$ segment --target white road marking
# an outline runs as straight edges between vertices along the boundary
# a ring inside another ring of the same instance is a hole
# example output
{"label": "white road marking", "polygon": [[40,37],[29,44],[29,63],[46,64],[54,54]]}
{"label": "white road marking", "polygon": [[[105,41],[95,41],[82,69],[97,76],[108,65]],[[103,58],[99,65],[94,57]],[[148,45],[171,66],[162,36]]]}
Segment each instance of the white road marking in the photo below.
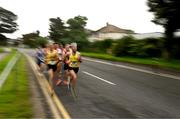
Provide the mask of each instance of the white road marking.
{"label": "white road marking", "polygon": [[116,64],[111,63],[107,62],[99,61],[100,60],[95,60],[87,58],[82,58],[85,60],[98,63],[105,64],[113,66],[120,67],[126,69],[128,69],[141,72],[155,75],[164,77],[169,78],[176,79],[180,80],[180,77],[178,76],[176,76],[168,74],[160,73],[161,72],[157,73],[150,71],[146,70],[133,67],[127,66]]}
{"label": "white road marking", "polygon": [[104,79],[92,74],[85,71],[81,71],[84,73],[88,75],[96,78],[107,83],[112,85],[116,85],[116,84]]}

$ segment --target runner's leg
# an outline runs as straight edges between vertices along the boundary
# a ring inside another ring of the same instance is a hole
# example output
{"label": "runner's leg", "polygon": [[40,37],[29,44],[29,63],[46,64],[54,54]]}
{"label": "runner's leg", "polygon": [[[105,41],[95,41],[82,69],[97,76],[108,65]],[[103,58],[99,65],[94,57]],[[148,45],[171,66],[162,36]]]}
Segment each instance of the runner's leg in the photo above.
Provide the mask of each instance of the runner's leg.
{"label": "runner's leg", "polygon": [[77,80],[77,76],[75,72],[73,71],[75,70],[69,70],[69,71],[71,78],[72,86],[75,87],[76,85]]}

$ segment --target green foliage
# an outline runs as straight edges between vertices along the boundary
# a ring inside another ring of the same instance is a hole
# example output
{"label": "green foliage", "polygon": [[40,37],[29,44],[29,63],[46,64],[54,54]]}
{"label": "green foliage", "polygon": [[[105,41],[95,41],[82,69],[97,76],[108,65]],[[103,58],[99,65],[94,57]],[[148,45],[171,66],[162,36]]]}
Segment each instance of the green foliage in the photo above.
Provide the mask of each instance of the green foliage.
{"label": "green foliage", "polygon": [[123,38],[118,40],[116,44],[113,48],[113,54],[116,56],[124,56],[129,55],[130,52],[132,52],[131,49],[133,46],[132,47],[133,41],[134,43],[133,37],[126,36],[128,37],[123,37]]}
{"label": "green foliage", "polygon": [[56,18],[50,18],[50,29],[49,30],[50,38],[56,42],[60,41],[58,40],[64,38],[66,34],[66,27],[64,26],[64,22],[58,17]]}
{"label": "green foliage", "polygon": [[172,58],[179,59],[180,59],[180,38],[175,38],[172,40],[172,44],[171,48],[172,46],[171,51],[172,55],[171,53],[172,57]]}
{"label": "green foliage", "polygon": [[150,57],[160,57],[162,53],[162,51],[164,47],[164,43],[162,39],[150,38],[146,38],[148,39],[144,39],[144,46],[142,46],[142,51],[144,51],[147,56]]}
{"label": "green foliage", "polygon": [[17,20],[17,16],[12,12],[1,7],[0,8],[0,33],[12,33],[16,31],[17,29],[17,23],[15,21]]}
{"label": "green foliage", "polygon": [[7,43],[7,39],[4,35],[0,34],[0,45],[6,45]]}
{"label": "green foliage", "polygon": [[180,1],[178,0],[148,0],[147,4],[149,7],[150,8],[149,11],[154,13],[154,19],[152,21],[157,24],[162,25],[165,29],[166,38],[163,40],[165,40],[164,44],[165,46],[164,51],[166,55],[164,55],[164,58],[171,58],[171,55],[173,58],[173,52],[172,50],[173,46],[171,46],[176,44],[173,44],[174,34],[173,34],[176,30],[180,29]]}
{"label": "green foliage", "polygon": [[88,35],[85,29],[87,18],[83,16],[76,16],[76,17],[68,19],[67,22],[67,28],[64,22],[58,17],[59,18],[51,18],[50,21],[50,38],[56,42],[64,44],[68,43],[77,42],[78,46],[79,49],[81,50],[85,48],[86,46],[83,44],[87,44],[89,43],[87,39],[87,35]]}
{"label": "green foliage", "polygon": [[160,68],[166,68],[166,69],[168,68],[178,70],[180,70],[180,60],[173,60],[169,61],[159,58],[143,58],[127,56],[120,57],[116,57],[108,54],[98,53],[91,53],[83,52],[81,53],[83,56],[96,58],[101,59],[113,61],[126,62],[138,64],[141,64],[149,66],[154,66]]}
{"label": "green foliage", "polygon": [[149,38],[141,40],[136,40],[132,37],[125,37],[123,38],[118,40],[114,47],[113,48],[113,54],[116,56],[128,56],[145,57],[160,57],[162,53],[162,50],[164,46],[163,44],[163,40],[161,39]]}
{"label": "green foliage", "polygon": [[68,19],[67,24],[69,25],[69,29],[73,29],[84,30],[85,25],[86,27],[87,21],[86,23],[87,19],[87,18],[83,16],[76,16],[76,17]]}
{"label": "green foliage", "polygon": [[67,20],[68,28],[68,32],[67,32],[69,40],[70,38],[72,42],[77,42],[79,50],[85,49],[85,46],[86,48],[88,43],[89,43],[87,39],[87,34],[85,30],[85,29],[87,18],[83,16],[76,16],[73,18],[71,18]]}
{"label": "green foliage", "polygon": [[36,45],[37,45],[35,40],[38,36],[39,37],[37,33],[30,33],[28,34],[24,34],[23,37],[23,42],[24,44],[29,46],[32,47],[36,47]]}
{"label": "green foliage", "polygon": [[178,0],[148,0],[147,5],[148,3],[149,9],[150,7],[149,11],[154,13],[155,17],[154,16],[153,22],[157,24],[163,25],[167,32],[169,30],[171,31],[175,31],[175,30],[180,28],[180,22],[179,24],[180,18],[180,1]]}
{"label": "green foliage", "polygon": [[14,55],[15,57],[16,51],[14,50],[12,50],[7,56],[3,57],[4,58],[0,60],[0,73],[1,73],[8,63],[13,57]]}
{"label": "green foliage", "polygon": [[72,43],[72,40],[69,38],[63,38],[59,40],[58,39],[58,43],[64,44],[63,45]]}
{"label": "green foliage", "polygon": [[101,48],[105,49],[109,49],[113,43],[113,40],[109,39],[106,39],[102,41]]}
{"label": "green foliage", "polygon": [[35,48],[35,47],[44,46],[48,43],[48,39],[43,37],[39,36],[39,32],[38,31],[35,33],[31,33],[23,35],[24,44],[29,46]]}
{"label": "green foliage", "polygon": [[0,48],[0,53],[4,52],[3,48]]}
{"label": "green foliage", "polygon": [[48,38],[43,37],[39,36],[40,37],[37,37],[35,41],[36,41],[36,45],[38,46],[45,47],[48,42]]}
{"label": "green foliage", "polygon": [[99,53],[110,53],[111,52],[110,49],[112,45],[114,42],[112,39],[106,39],[102,41],[97,41],[90,43],[89,44],[89,48],[86,47],[85,51],[89,51]]}
{"label": "green foliage", "polygon": [[[28,77],[26,65],[25,57],[21,57],[18,61],[16,65],[15,65],[7,78],[6,82],[5,82],[0,91],[0,118],[32,118],[33,114],[32,106],[32,102],[30,100],[30,95],[28,81]],[[0,65],[1,67],[1,63]]]}

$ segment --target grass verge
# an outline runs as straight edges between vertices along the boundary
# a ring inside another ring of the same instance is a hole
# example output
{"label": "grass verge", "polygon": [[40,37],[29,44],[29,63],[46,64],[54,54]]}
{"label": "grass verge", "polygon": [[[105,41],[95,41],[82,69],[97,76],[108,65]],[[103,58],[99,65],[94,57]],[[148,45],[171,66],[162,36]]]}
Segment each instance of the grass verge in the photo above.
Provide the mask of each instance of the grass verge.
{"label": "grass verge", "polygon": [[1,47],[0,49],[0,53],[4,52],[4,51]]}
{"label": "grass verge", "polygon": [[32,105],[30,99],[29,100],[30,95],[28,83],[28,75],[26,69],[26,64],[25,57],[21,56],[19,60],[18,60],[16,64],[13,68],[8,77],[6,81],[2,87],[0,91],[0,118],[32,118]]}
{"label": "grass verge", "polygon": [[2,59],[0,61],[0,73],[1,73],[8,63],[13,57],[13,55],[14,57],[17,52],[16,50],[12,50],[9,54]]}
{"label": "grass verge", "polygon": [[82,56],[86,56],[89,57],[102,59],[106,60],[115,61],[122,62],[126,62],[131,63],[144,65],[153,66],[160,68],[164,68],[171,69],[179,70],[180,72],[180,60],[172,60],[168,61],[163,59],[153,58],[143,58],[127,57],[116,57],[111,55],[105,54],[94,53],[90,53],[82,52],[82,54],[81,52]]}

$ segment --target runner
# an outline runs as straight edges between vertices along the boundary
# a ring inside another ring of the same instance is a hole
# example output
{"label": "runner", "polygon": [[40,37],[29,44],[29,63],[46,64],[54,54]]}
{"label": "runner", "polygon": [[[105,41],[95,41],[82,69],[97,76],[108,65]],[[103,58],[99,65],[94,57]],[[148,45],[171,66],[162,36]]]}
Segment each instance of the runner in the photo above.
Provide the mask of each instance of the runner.
{"label": "runner", "polygon": [[78,73],[81,61],[81,57],[79,52],[77,50],[77,44],[76,43],[72,43],[71,45],[72,49],[72,53],[69,54],[69,60],[65,62],[68,64],[68,68],[69,74],[70,75],[73,88],[76,86],[77,78],[77,73]]}
{"label": "runner", "polygon": [[54,50],[54,48],[52,44],[50,44],[46,52],[46,63],[48,67],[49,81],[51,82],[52,90],[53,92],[54,86],[54,81],[55,83],[54,78],[54,73],[56,72],[57,68],[57,64],[59,59],[58,54],[56,50]]}
{"label": "runner", "polygon": [[66,44],[65,47],[63,54],[63,58],[64,68],[63,66],[64,72],[64,79],[67,79],[68,73],[68,64],[66,63],[69,59],[69,57],[68,57],[70,53],[70,45],[68,44]]}
{"label": "runner", "polygon": [[40,70],[40,71],[44,69],[44,65],[45,61],[44,63],[45,54],[44,49],[39,47],[39,48],[36,49],[36,61],[38,66],[38,70]]}
{"label": "runner", "polygon": [[59,79],[61,76],[62,62],[62,56],[63,58],[62,54],[63,56],[62,52],[63,53],[62,49],[58,43],[54,43],[54,50],[56,50],[58,54],[57,70],[58,75]]}

